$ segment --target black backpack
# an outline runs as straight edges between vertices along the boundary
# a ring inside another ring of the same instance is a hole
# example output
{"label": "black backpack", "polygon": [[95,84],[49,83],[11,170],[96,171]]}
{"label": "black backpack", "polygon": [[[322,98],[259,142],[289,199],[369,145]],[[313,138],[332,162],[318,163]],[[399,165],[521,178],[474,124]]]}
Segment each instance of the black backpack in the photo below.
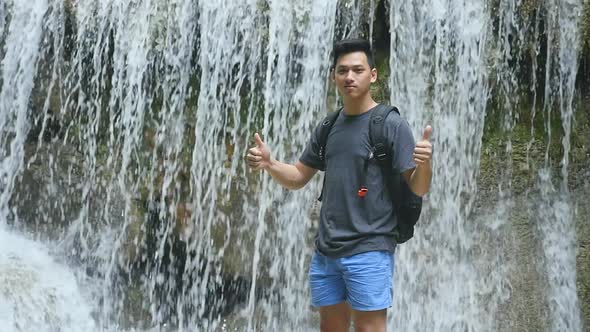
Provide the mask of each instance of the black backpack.
{"label": "black backpack", "polygon": [[[422,198],[414,194],[399,171],[391,168],[393,156],[389,154],[388,143],[384,128],[385,120],[392,112],[398,113],[393,115],[401,119],[398,108],[392,106],[378,105],[375,109],[371,111],[369,125],[369,137],[371,146],[373,151],[374,160],[378,162],[386,180],[386,187],[389,191],[397,217],[397,226],[394,231],[393,237],[398,244],[403,243],[413,237],[414,231],[414,227],[420,216],[422,207]],[[321,160],[325,163],[325,154],[327,141],[330,131],[341,110],[328,114],[321,124],[319,135],[318,148],[318,153]],[[365,195],[361,192],[367,188],[360,188],[359,195]],[[318,200],[322,201],[323,191],[322,187],[322,193]],[[367,167],[364,168],[366,173]]]}

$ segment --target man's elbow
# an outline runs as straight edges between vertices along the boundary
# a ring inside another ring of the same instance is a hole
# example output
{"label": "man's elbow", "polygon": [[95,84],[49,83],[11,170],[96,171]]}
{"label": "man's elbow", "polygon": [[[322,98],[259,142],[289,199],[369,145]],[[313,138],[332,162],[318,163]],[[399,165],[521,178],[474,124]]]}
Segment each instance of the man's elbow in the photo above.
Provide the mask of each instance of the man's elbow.
{"label": "man's elbow", "polygon": [[298,190],[302,188],[307,185],[307,184],[311,179],[315,173],[315,170],[308,168],[301,164],[296,164],[295,166],[297,170],[296,174],[293,174],[293,178],[291,180],[289,184],[289,190]]}
{"label": "man's elbow", "polygon": [[295,181],[291,183],[287,186],[287,189],[295,191],[296,190],[298,190],[304,187],[306,183],[302,181]]}
{"label": "man's elbow", "polygon": [[420,197],[422,197],[426,195],[429,191],[429,188],[422,188],[418,186],[410,186],[410,188],[414,194]]}
{"label": "man's elbow", "polygon": [[425,195],[429,192],[427,191],[413,191],[414,193],[415,194],[420,197],[426,196]]}
{"label": "man's elbow", "polygon": [[298,190],[304,187],[309,182],[310,178],[305,176],[304,174],[299,174],[299,176],[294,177],[288,184],[286,187],[290,190]]}

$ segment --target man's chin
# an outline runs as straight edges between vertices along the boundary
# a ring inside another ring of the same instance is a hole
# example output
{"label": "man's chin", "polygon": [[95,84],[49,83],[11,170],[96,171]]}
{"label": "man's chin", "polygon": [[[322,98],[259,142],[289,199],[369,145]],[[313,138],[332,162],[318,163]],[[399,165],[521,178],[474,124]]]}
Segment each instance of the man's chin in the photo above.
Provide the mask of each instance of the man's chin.
{"label": "man's chin", "polygon": [[343,96],[344,97],[348,99],[358,99],[363,97],[364,95],[365,94],[358,92],[360,91],[354,91],[350,92],[346,92],[342,94]]}

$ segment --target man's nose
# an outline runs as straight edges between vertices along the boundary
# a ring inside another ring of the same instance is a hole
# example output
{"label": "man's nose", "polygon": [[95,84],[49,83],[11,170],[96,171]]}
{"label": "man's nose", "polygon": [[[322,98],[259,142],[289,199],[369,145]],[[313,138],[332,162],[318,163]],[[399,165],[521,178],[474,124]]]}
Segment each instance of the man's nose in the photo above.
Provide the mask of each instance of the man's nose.
{"label": "man's nose", "polygon": [[352,71],[348,71],[345,78],[347,81],[351,81],[354,80],[353,75],[353,71],[351,70]]}

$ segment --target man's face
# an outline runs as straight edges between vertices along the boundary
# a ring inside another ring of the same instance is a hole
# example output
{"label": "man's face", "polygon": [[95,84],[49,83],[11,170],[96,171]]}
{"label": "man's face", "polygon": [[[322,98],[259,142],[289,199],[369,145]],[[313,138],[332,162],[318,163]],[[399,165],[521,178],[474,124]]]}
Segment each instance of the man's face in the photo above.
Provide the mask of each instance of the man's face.
{"label": "man's face", "polygon": [[369,91],[371,83],[375,82],[377,78],[377,73],[376,69],[371,69],[367,57],[365,53],[358,51],[340,56],[336,64],[333,75],[333,78],[337,86],[340,93],[345,97],[356,99],[360,97],[364,97]]}

